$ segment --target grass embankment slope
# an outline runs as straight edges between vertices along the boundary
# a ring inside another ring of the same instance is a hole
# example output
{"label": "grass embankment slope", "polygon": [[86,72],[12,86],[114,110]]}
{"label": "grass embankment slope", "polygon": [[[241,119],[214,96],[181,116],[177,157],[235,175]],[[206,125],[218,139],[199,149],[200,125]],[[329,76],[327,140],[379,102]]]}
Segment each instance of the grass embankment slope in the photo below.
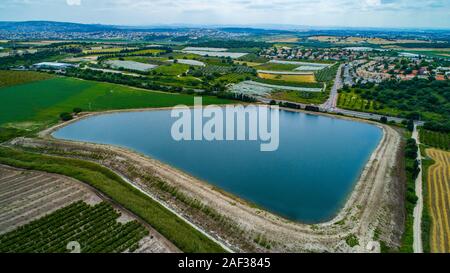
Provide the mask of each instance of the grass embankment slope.
{"label": "grass embankment slope", "polygon": [[[159,107],[168,107],[181,104],[192,105],[194,101],[193,95],[156,92],[138,89],[120,85],[100,82],[87,81],[64,77],[54,77],[54,78],[0,88],[0,141],[12,136],[19,135],[25,132],[31,132],[41,129],[58,121],[61,112],[71,112],[77,106],[85,111],[101,111],[119,109],[154,108]],[[214,97],[203,97],[203,104],[222,104],[229,103],[231,101]],[[25,82],[29,79],[37,79],[36,75],[20,72],[12,72],[18,77],[23,77]]]}
{"label": "grass embankment slope", "polygon": [[195,229],[158,203],[147,196],[124,181],[117,175],[111,171],[94,163],[76,159],[72,159],[43,155],[20,151],[4,147],[0,147],[0,163],[24,169],[37,170],[69,176],[88,184],[94,187],[140,217],[151,225],[164,236],[171,241],[181,250],[188,253],[199,252],[225,252],[221,247],[204,235]]}

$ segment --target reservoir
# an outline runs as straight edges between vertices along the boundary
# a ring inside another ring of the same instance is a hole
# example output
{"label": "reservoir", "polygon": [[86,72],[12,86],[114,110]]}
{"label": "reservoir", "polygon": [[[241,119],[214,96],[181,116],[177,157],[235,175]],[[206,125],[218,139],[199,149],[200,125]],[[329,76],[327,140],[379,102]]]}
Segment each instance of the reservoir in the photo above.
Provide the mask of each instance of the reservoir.
{"label": "reservoir", "polygon": [[72,123],[54,132],[53,137],[61,139],[115,145],[133,150],[163,162],[237,196],[266,210],[292,220],[304,223],[318,223],[332,219],[345,204],[370,156],[382,138],[382,129],[371,124],[317,115],[281,110],[279,114],[279,148],[272,152],[260,152],[260,141],[176,141],[172,138],[171,129],[177,118],[172,118],[170,109],[152,111],[111,113],[92,116]]}

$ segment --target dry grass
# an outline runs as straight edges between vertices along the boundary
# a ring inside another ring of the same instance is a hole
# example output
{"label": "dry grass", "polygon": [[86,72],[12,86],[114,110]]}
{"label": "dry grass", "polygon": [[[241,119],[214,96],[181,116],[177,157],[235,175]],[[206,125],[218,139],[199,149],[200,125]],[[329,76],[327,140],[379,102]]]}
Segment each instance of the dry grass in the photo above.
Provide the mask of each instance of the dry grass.
{"label": "dry grass", "polygon": [[429,168],[427,181],[428,185],[429,197],[428,201],[432,219],[431,240],[431,252],[438,253],[450,253],[450,171],[450,152],[434,149],[426,149],[427,155],[432,158],[436,163]]}

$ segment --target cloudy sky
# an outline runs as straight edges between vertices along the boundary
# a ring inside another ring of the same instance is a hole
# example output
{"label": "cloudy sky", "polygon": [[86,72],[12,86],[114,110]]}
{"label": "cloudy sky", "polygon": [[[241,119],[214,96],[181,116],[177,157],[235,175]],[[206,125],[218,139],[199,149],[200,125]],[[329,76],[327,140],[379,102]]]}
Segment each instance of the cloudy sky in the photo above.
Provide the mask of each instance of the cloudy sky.
{"label": "cloudy sky", "polygon": [[36,20],[47,20],[73,22],[131,25],[202,24],[227,25],[245,25],[278,24],[320,26],[382,27],[399,27],[450,28],[450,0],[0,0],[0,20],[13,21]]}

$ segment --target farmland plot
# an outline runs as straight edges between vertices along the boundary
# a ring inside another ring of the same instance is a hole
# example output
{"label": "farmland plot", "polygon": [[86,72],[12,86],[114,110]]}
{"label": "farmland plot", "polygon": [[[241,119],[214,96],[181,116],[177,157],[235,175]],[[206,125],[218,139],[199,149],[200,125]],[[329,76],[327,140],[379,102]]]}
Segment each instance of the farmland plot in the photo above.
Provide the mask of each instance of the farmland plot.
{"label": "farmland plot", "polygon": [[258,71],[258,77],[263,79],[284,81],[298,83],[312,83],[316,82],[314,74],[310,73],[304,73],[300,72],[294,73],[275,73],[268,71]]}
{"label": "farmland plot", "polygon": [[250,67],[244,66],[238,65],[240,66],[226,66],[212,65],[208,65],[199,69],[204,74],[212,74],[217,73],[221,74],[232,73],[236,73],[240,74],[247,73],[251,73],[255,70]]}
{"label": "farmland plot", "polygon": [[80,243],[82,252],[122,252],[126,251],[159,252],[168,252],[172,249],[164,238],[148,236],[149,230],[141,224],[131,215],[118,209],[114,209],[109,203],[102,202],[102,198],[89,188],[77,181],[63,176],[53,174],[15,169],[0,165],[0,253],[9,252],[67,252],[67,242],[76,241]]}
{"label": "farmland plot", "polygon": [[[181,64],[183,64],[195,66],[203,66],[201,67],[205,66],[205,63],[200,61],[187,59],[177,59],[177,62]],[[173,60],[169,60],[169,62],[174,62]]]}
{"label": "farmland plot", "polygon": [[272,60],[268,63],[283,64],[290,65],[294,65],[299,66],[293,70],[295,71],[318,71],[331,66],[331,64],[315,63],[305,62],[293,61],[273,60]]}
{"label": "farmland plot", "polygon": [[427,149],[426,152],[435,162],[435,164],[429,167],[427,180],[428,198],[428,204],[432,220],[431,237],[431,252],[438,253],[450,253],[450,174],[450,152],[446,152],[438,149]]}
{"label": "farmland plot", "polygon": [[157,67],[157,65],[149,64],[142,63],[133,61],[126,61],[114,60],[110,60],[105,62],[107,63],[107,64],[116,69],[126,69],[139,71],[146,72],[151,70]]}
{"label": "farmland plot", "polygon": [[228,49],[224,48],[216,48],[196,47],[187,47],[182,50],[183,53],[192,54],[203,56],[220,57],[228,57],[233,58],[233,59],[242,57],[248,54],[249,53],[231,52],[227,52]]}
{"label": "farmland plot", "polygon": [[245,81],[238,84],[233,85],[230,89],[231,92],[249,95],[264,96],[269,95],[273,92],[282,90],[285,91],[308,92],[321,92],[323,88],[316,88],[300,87],[290,86],[276,85],[268,84],[252,81]]}

